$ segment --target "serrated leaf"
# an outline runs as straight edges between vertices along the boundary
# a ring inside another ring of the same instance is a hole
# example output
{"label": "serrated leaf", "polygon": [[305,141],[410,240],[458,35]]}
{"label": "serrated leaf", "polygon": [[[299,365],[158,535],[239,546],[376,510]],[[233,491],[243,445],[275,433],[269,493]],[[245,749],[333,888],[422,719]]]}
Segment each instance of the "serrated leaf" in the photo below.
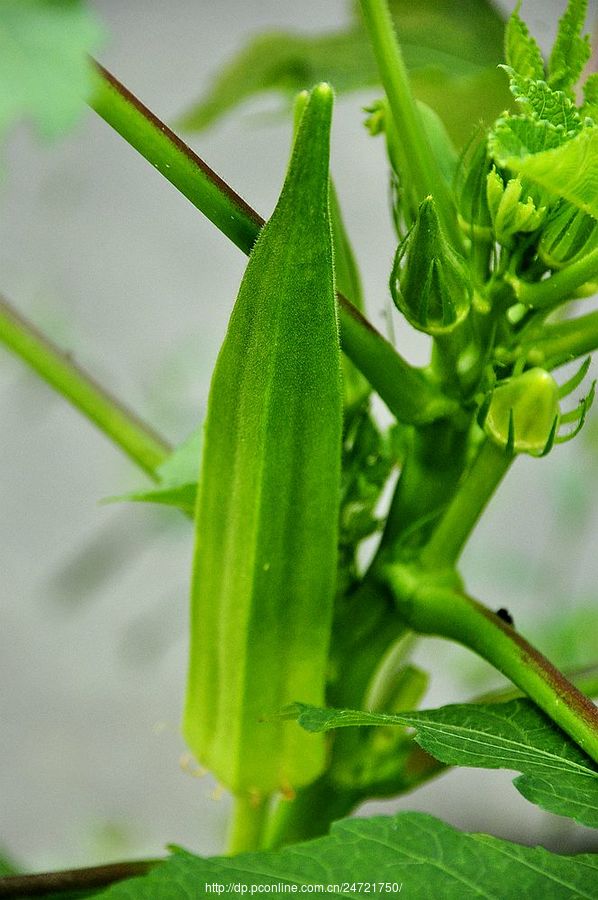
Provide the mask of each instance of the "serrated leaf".
{"label": "serrated leaf", "polygon": [[587,0],[569,0],[567,8],[559,21],[556,39],[550,57],[548,67],[548,83],[552,88],[572,93],[572,89],[581,74],[583,69],[591,54],[591,47],[588,35],[581,35],[584,26],[587,12]]}
{"label": "serrated leaf", "polygon": [[514,784],[527,799],[554,813],[567,816],[592,827],[598,827],[598,770],[592,761],[558,728],[528,700],[518,699],[506,703],[488,704],[463,704],[404,714],[378,714],[347,710],[319,709],[302,704],[294,704],[284,715],[295,715],[300,725],[309,731],[316,732],[351,726],[392,725],[409,726],[416,729],[415,739],[426,751],[445,764],[484,768],[506,768],[521,772]]}
{"label": "serrated leaf", "polygon": [[499,166],[507,167],[511,160],[525,157],[561,146],[565,136],[547,121],[540,121],[518,116],[506,116],[499,119],[490,134],[488,144],[489,153]]}
{"label": "serrated leaf", "polygon": [[581,127],[581,122],[578,111],[574,104],[563,91],[553,90],[545,81],[533,79],[521,76],[505,67],[506,71],[510,74],[510,84],[511,90],[519,104],[525,107],[527,112],[540,121],[547,121],[557,128],[562,128],[566,133],[579,131]]}
{"label": "serrated leaf", "polygon": [[526,24],[518,15],[519,5],[517,9],[513,12],[508,21],[505,33],[505,59],[508,65],[517,73],[523,77],[535,79],[543,79],[545,75],[544,70],[544,63],[541,51],[535,39],[530,33]]}
{"label": "serrated leaf", "polygon": [[530,848],[482,834],[464,834],[428,814],[408,812],[394,816],[343,820],[333,825],[329,836],[276,851],[241,854],[236,857],[204,859],[178,849],[170,860],[155,867],[148,875],[115,885],[100,896],[108,900],[192,900],[218,891],[250,894],[251,887],[264,886],[261,894],[277,891],[315,894],[312,885],[322,885],[321,892],[357,898],[367,894],[401,894],[423,900],[441,897],[447,900],[464,900],[482,897],[486,900],[519,900],[524,896],[553,900],[595,898],[598,885],[598,855],[559,856],[540,847]]}
{"label": "serrated leaf", "polygon": [[[495,68],[502,55],[502,21],[488,0],[468,0],[457,5],[428,0],[415,5],[404,0],[394,0],[390,9],[399,27],[406,63],[414,77],[414,90],[418,97],[436,109],[455,138],[461,142],[469,136],[472,121],[482,117],[489,122],[507,104],[507,93]],[[289,33],[269,33],[253,39],[221,70],[201,100],[190,108],[181,119],[181,126],[195,131],[205,128],[251,97],[275,91],[285,99],[321,80],[329,81],[340,95],[379,83],[379,76],[371,49],[357,14],[346,29],[324,35],[305,35]]]}
{"label": "serrated leaf", "polygon": [[65,131],[74,124],[82,111],[93,84],[88,54],[96,49],[102,39],[102,32],[95,18],[79,0],[3,0],[0,4],[0,139],[11,126],[23,120],[32,121],[42,136],[52,137]]}
{"label": "serrated leaf", "polygon": [[504,144],[500,148],[501,159],[500,164],[508,168],[554,197],[564,198],[576,207],[598,219],[598,127],[594,126],[585,128],[576,136],[559,147],[527,156],[508,155],[508,148]]}

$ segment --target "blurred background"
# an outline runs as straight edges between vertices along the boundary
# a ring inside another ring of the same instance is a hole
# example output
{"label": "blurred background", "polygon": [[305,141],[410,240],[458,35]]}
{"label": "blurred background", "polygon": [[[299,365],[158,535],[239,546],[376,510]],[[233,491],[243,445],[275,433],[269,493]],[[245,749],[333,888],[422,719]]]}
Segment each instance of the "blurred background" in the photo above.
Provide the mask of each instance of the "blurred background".
{"label": "blurred background", "polygon": [[[0,852],[30,871],[161,854],[167,841],[207,855],[221,851],[229,803],[209,776],[197,778],[178,731],[186,667],[186,624],[192,537],[190,525],[176,510],[132,504],[101,504],[102,499],[144,486],[144,478],[112,445],[19,362],[0,347],[0,679],[1,685]],[[0,292],[175,444],[185,438],[203,418],[211,372],[245,264],[243,255],[95,115],[90,112],[66,138],[44,146],[25,125],[12,134],[5,154],[0,199]],[[598,415],[595,409],[582,436],[540,462],[519,458],[465,553],[463,570],[471,592],[495,608],[508,605],[520,630],[563,666],[595,662],[596,634]],[[91,5],[107,32],[99,59],[161,118],[173,123],[199,98],[219,68],[255,34],[267,29],[318,33],[337,30],[350,16],[346,0],[252,0],[171,0],[95,0]],[[369,315],[386,334],[389,330],[387,281],[394,250],[383,142],[366,134],[362,108],[381,94],[376,86],[341,97],[335,115],[332,167],[348,228],[362,272]],[[567,851],[598,848],[595,834],[528,804],[512,787],[509,772],[453,771],[408,797],[364,807],[359,814],[406,809],[432,812],[457,827]],[[282,183],[290,141],[290,120],[270,94],[254,98],[204,132],[186,136],[199,154],[263,215],[270,214]],[[422,640],[415,659],[434,673],[427,706],[463,699],[500,683],[486,664],[442,641]],[[523,15],[544,48],[549,47],[562,2],[524,0]],[[424,362],[427,345],[395,323],[396,339],[410,360]]]}

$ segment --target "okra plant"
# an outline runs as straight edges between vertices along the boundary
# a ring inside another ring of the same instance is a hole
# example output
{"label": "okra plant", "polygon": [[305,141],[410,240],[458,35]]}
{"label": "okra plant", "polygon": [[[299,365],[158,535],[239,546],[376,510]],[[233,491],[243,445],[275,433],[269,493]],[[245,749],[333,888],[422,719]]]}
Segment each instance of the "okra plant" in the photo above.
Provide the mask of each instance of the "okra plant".
{"label": "okra plant", "polygon": [[[182,732],[191,752],[235,798],[226,856],[207,859],[176,848],[167,859],[43,876],[12,875],[0,881],[0,897],[35,895],[182,898],[219,892],[332,891],[348,896],[402,891],[416,897],[597,897],[598,854],[563,856],[484,835],[461,833],[432,816],[413,812],[369,819],[349,818],[362,801],[408,793],[452,766],[514,769],[516,789],[531,803],[594,829],[598,826],[598,689],[596,670],[562,672],[521,634],[509,611],[470,596],[459,568],[462,552],[492,496],[521,454],[542,458],[579,434],[593,406],[588,356],[598,347],[598,312],[584,309],[598,284],[598,74],[582,75],[590,56],[585,0],[569,0],[546,60],[517,7],[506,23],[503,64],[494,72],[513,95],[480,124],[475,103],[467,126],[448,131],[439,114],[414,95],[419,70],[402,47],[406,3],[360,0],[350,31],[311,40],[265,38],[223,74],[210,100],[191,111],[181,124],[189,130],[205,125],[244,91],[290,85],[293,99],[291,159],[275,210],[266,222],[112,75],[84,55],[95,33],[78,2],[5,0],[0,6],[0,86],[6,121],[30,112],[49,130],[59,127],[47,97],[70,116],[84,94],[92,108],[249,257],[211,382],[206,420],[174,451],[3,300],[0,309],[0,339],[113,440],[155,483],[127,498],[175,506],[194,530],[188,675]],[[366,108],[365,126],[386,143],[396,252],[388,270],[389,294],[399,315],[430,340],[429,364],[415,367],[367,320],[361,284],[331,176],[330,139],[335,91],[379,83],[384,92]],[[490,664],[512,684],[492,695],[437,709],[423,708],[429,676],[410,659],[418,638],[430,635],[463,645]],[[449,17],[480,16],[495,27],[498,17],[484,1],[449,8]],[[39,56],[65,28],[81,36],[74,50]],[[393,418],[389,426],[373,409],[376,394]],[[259,49],[262,70],[250,69]]]}

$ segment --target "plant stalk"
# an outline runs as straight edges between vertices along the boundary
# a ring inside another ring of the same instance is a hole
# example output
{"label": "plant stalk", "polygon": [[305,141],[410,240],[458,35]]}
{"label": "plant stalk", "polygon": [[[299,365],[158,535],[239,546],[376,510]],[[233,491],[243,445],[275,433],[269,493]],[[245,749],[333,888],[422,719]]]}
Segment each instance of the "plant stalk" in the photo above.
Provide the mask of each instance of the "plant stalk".
{"label": "plant stalk", "polygon": [[517,298],[522,304],[535,308],[555,307],[571,298],[575,292],[588,282],[594,281],[598,276],[598,247],[585,256],[540,282],[526,282],[513,277],[512,282]]}
{"label": "plant stalk", "polygon": [[0,898],[25,898],[49,896],[55,897],[60,893],[68,891],[68,896],[79,896],[79,891],[86,892],[106,887],[119,881],[144,875],[163,860],[152,860],[127,862],[77,869],[27,875],[13,875],[0,878]]}
{"label": "plant stalk", "polygon": [[383,556],[393,556],[408,547],[410,551],[425,545],[442,512],[455,492],[463,471],[467,446],[467,431],[453,428],[453,422],[441,421],[415,430],[410,435],[408,450],[390,506],[383,534],[375,560],[374,567]]}
{"label": "plant stalk", "polygon": [[[590,698],[598,698],[598,666],[593,666],[586,669],[578,669],[565,672],[565,676],[574,684],[577,689]],[[512,687],[500,688],[475,697],[470,700],[471,703],[478,703],[482,704],[491,703],[503,703],[522,696],[522,692],[516,688]]]}
{"label": "plant stalk", "polygon": [[442,516],[430,539],[422,551],[420,558],[423,565],[432,568],[449,568],[455,566],[466,543],[484,509],[510,466],[513,458],[490,440],[486,439],[468,472],[464,476],[456,492]]}
{"label": "plant stalk", "polygon": [[168,443],[96,382],[66,354],[11,307],[7,301],[0,297],[0,341],[34,369],[38,374],[90,420],[130,458],[156,481],[155,470],[169,455],[171,448]]}
{"label": "plant stalk", "polygon": [[452,639],[474,651],[506,676],[546,713],[551,719],[573,738],[585,753],[598,763],[598,708],[540,653],[513,628],[492,611],[462,592],[433,583],[433,579],[422,584],[417,582],[417,575],[412,573],[405,577],[404,566],[386,566],[382,575],[394,596],[399,612],[416,632]]}
{"label": "plant stalk", "polygon": [[449,189],[436,162],[412,94],[406,67],[386,0],[361,0],[361,10],[377,62],[382,82],[385,89],[395,126],[403,148],[408,170],[404,175],[405,181],[414,183],[418,201],[422,202],[430,193],[433,197],[442,223],[453,244],[457,247],[462,246],[462,239]]}
{"label": "plant stalk", "polygon": [[[97,86],[90,102],[93,109],[245,253],[249,254],[264,220],[163,123],[107,71],[96,63]],[[453,414],[458,410],[456,402],[447,398],[416,368],[408,364],[348,300],[339,293],[339,323],[342,348],[398,419],[407,422],[425,422]]]}
{"label": "plant stalk", "polygon": [[227,854],[232,855],[242,852],[247,852],[260,849],[268,817],[270,805],[270,797],[265,798],[249,795],[239,795],[234,797],[234,804],[227,844]]}
{"label": "plant stalk", "polygon": [[529,346],[524,339],[518,350],[525,355],[529,364],[551,368],[592,352],[598,348],[598,311],[555,324],[545,324],[536,340],[529,340]]}

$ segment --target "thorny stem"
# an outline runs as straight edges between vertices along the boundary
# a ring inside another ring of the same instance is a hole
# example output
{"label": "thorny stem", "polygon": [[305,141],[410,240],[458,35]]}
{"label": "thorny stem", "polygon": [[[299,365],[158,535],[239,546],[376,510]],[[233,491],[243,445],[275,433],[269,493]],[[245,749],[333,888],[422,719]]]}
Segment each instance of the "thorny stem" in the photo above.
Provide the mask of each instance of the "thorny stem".
{"label": "thorny stem", "polygon": [[167,442],[94,380],[66,354],[11,307],[7,301],[0,297],[0,341],[34,369],[45,381],[58,391],[118,446],[122,449],[125,454],[156,480],[155,470],[168,456],[171,450]]}
{"label": "thorny stem", "polygon": [[[232,241],[246,254],[250,252],[264,220],[217,175],[192,150],[104,68],[97,64],[97,86],[90,102],[93,109],[132,146],[152,164]],[[345,297],[339,294],[339,320],[342,348],[401,422],[426,422],[457,412],[457,404],[440,393],[419,370],[408,364]]]}

